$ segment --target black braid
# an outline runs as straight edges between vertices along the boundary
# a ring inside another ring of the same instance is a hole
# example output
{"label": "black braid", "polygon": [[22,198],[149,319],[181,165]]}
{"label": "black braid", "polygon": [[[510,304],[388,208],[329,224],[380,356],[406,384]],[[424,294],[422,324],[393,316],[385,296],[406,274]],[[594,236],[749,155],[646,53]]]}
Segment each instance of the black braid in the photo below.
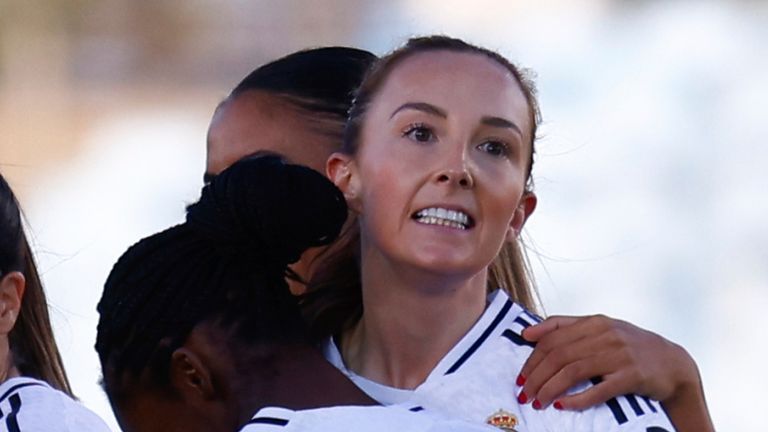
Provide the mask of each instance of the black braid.
{"label": "black braid", "polygon": [[216,319],[236,329],[235,336],[246,343],[306,340],[306,330],[294,298],[290,293],[284,278],[288,264],[296,261],[307,247],[329,244],[338,235],[347,213],[345,201],[340,191],[322,175],[308,168],[287,164],[279,157],[271,155],[242,160],[224,171],[203,189],[201,199],[188,208],[186,222],[144,239],[128,249],[115,265],[105,284],[103,296],[98,306],[100,316],[96,346],[104,369],[108,392],[115,393],[120,388],[110,388],[110,376],[119,378],[136,376],[148,368],[158,386],[166,383],[170,354],[181,346],[194,326],[207,319]]}

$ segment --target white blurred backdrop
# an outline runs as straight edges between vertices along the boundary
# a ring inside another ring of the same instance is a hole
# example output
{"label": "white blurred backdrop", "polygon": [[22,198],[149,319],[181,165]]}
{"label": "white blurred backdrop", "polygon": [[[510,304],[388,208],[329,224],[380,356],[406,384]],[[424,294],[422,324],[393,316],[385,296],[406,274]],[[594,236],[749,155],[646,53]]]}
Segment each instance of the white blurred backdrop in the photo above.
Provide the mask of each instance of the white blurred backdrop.
{"label": "white blurred backdrop", "polygon": [[205,130],[216,103],[255,66],[298,49],[324,45],[352,45],[382,54],[414,35],[444,32],[496,50],[536,72],[544,120],[534,172],[540,206],[528,224],[527,235],[544,303],[549,314],[609,314],[653,330],[685,346],[699,362],[711,411],[718,431],[763,431],[766,373],[768,310],[768,139],[768,1],[662,1],[582,0],[520,1],[500,0],[298,1],[91,1],[0,0],[0,169],[18,193],[27,216],[53,312],[56,333],[76,394],[117,428],[99,384],[99,366],[93,347],[97,317],[94,309],[110,266],[132,242],[182,220],[184,205],[196,199],[204,170]]}

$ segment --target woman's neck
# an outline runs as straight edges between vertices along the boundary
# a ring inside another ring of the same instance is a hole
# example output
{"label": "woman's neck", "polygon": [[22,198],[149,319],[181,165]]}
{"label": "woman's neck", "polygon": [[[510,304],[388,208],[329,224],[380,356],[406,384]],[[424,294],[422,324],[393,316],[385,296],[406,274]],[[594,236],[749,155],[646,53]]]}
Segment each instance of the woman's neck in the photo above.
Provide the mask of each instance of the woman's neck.
{"label": "woman's neck", "polygon": [[412,389],[423,383],[444,356],[452,349],[477,321],[486,307],[487,272],[484,270],[472,276],[446,275],[388,265],[362,266],[363,304],[364,313],[357,325],[344,335],[341,346],[342,355],[348,368],[360,375],[377,382],[394,387]]}
{"label": "woman's neck", "polygon": [[269,371],[269,377],[264,382],[264,371],[254,371],[255,380],[232,377],[239,385],[234,397],[241,406],[241,421],[246,421],[257,411],[266,406],[284,407],[295,410],[313,409],[341,405],[377,405],[376,401],[369,397],[338,369],[326,361],[321,352],[312,346],[298,345],[294,347],[285,347],[277,350],[274,357],[269,360],[270,364],[257,366]]}
{"label": "woman's neck", "polygon": [[10,378],[17,377],[21,375],[15,364],[12,351],[10,350],[7,335],[0,340],[0,383],[4,382]]}

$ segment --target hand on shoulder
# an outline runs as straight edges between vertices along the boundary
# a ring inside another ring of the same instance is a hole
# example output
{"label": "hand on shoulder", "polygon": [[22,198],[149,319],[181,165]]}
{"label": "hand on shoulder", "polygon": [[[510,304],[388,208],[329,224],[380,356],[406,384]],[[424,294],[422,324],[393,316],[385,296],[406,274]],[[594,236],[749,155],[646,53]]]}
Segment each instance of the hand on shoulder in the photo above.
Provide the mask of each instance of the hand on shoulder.
{"label": "hand on shoulder", "polygon": [[[525,330],[522,335],[529,341],[537,344],[521,371],[518,381],[529,400],[536,400],[543,408],[552,403],[556,408],[579,410],[600,404],[619,395],[634,393],[660,401],[678,430],[714,430],[706,406],[697,364],[684,348],[654,333],[625,322],[602,315],[583,317],[553,316]],[[602,381],[582,392],[565,396],[566,391],[577,384],[598,376]]]}

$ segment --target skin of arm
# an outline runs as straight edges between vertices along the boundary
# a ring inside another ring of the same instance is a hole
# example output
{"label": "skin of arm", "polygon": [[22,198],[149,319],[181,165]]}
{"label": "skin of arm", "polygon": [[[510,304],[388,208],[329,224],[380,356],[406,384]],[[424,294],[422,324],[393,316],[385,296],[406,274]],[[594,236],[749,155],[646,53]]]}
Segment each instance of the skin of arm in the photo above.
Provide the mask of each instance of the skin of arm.
{"label": "skin of arm", "polygon": [[[582,317],[554,316],[525,330],[523,335],[528,341],[536,343],[536,347],[521,371],[517,381],[529,400],[538,401],[537,405],[543,408],[552,403],[556,409],[571,409],[578,410],[602,403],[611,398],[622,394],[635,393],[659,400],[678,432],[699,431],[715,431],[706,405],[701,378],[696,363],[686,350],[656,334],[637,327],[629,323],[600,315]],[[583,392],[561,397],[567,389],[578,383],[596,376],[602,377],[603,381]]]}

